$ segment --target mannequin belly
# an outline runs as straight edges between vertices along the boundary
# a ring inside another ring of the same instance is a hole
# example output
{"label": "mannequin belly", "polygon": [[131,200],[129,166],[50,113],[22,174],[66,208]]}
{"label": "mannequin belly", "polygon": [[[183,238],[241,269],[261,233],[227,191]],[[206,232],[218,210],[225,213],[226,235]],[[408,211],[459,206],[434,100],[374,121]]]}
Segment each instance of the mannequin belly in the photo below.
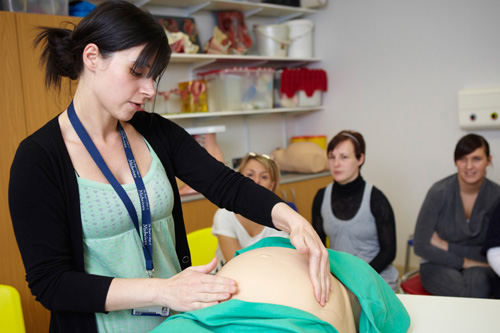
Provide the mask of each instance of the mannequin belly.
{"label": "mannequin belly", "polygon": [[276,247],[265,247],[246,252],[234,258],[225,265],[217,274],[218,275],[234,279],[238,286],[238,292],[231,298],[251,302],[269,303],[293,307],[308,312],[331,324],[340,332],[356,332],[353,313],[347,290],[344,285],[331,275],[333,289],[329,296],[329,300],[323,308],[315,299],[309,274],[308,257],[300,254],[295,249]]}

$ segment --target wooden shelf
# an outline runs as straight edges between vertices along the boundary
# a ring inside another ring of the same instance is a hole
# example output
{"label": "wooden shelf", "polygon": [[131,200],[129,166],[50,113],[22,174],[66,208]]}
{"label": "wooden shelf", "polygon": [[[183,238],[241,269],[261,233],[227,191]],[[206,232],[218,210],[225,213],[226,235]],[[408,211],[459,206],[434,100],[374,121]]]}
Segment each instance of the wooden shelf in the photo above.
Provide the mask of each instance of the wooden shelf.
{"label": "wooden shelf", "polygon": [[308,107],[286,108],[279,108],[269,109],[253,110],[231,111],[202,112],[186,113],[166,114],[162,114],[163,117],[173,120],[173,119],[208,118],[220,117],[239,116],[251,116],[255,115],[276,114],[283,113],[292,114],[296,114],[317,111],[325,109],[323,106],[306,106]]}

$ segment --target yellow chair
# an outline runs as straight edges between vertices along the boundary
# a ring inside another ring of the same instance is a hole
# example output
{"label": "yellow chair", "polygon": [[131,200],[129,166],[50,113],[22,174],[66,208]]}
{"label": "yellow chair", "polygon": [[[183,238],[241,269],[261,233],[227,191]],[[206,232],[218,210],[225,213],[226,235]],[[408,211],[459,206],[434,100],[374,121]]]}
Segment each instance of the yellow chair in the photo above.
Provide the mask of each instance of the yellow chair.
{"label": "yellow chair", "polygon": [[194,266],[203,265],[207,264],[214,258],[218,243],[217,239],[211,232],[211,228],[204,228],[192,232],[187,235],[188,244],[190,249],[191,255],[192,265]]}
{"label": "yellow chair", "polygon": [[17,290],[11,286],[5,285],[0,285],[0,332],[19,333],[25,333],[25,328],[22,309],[21,303],[20,296]]}

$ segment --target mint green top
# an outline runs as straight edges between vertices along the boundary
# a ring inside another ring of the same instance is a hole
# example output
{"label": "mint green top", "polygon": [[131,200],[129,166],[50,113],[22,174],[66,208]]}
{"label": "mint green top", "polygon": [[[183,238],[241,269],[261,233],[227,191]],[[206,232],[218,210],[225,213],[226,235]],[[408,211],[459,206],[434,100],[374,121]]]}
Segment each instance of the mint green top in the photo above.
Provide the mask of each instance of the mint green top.
{"label": "mint green top", "polygon": [[[85,268],[87,273],[99,275],[123,278],[148,278],[145,266],[145,260],[141,240],[123,203],[111,185],[97,182],[78,177],[83,229],[84,251]],[[153,234],[153,249],[154,277],[168,278],[182,271],[176,255],[174,224],[172,213],[174,199],[172,188],[165,171],[157,156],[146,141],[150,150],[153,159],[149,170],[143,180],[149,197]],[[98,332],[148,332],[164,321],[165,317],[147,316],[133,316],[130,309],[106,313],[96,313]],[[134,204],[141,226],[142,218],[139,199],[135,183],[122,185]]]}
{"label": "mint green top", "polygon": [[[182,330],[186,332],[301,332],[307,333],[314,332],[339,332],[332,325],[307,312],[286,306],[271,304],[246,302],[238,300],[230,300],[214,306],[173,316],[168,319],[151,333],[176,332]],[[332,274],[357,296],[362,309],[359,322],[359,331],[365,333],[385,332],[392,333],[408,332],[410,324],[410,318],[404,306],[389,286],[371,266],[364,261],[347,253],[328,250],[330,266]],[[270,237],[263,239],[257,243],[244,249],[237,251],[237,255],[256,248],[275,246],[290,248],[294,248],[288,239],[279,237]]]}

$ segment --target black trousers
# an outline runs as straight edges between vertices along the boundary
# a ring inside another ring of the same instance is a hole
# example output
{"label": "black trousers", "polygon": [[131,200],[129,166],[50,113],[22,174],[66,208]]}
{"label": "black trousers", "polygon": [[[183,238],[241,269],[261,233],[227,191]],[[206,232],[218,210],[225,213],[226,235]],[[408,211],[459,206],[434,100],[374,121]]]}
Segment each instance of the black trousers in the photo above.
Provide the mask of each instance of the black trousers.
{"label": "black trousers", "polygon": [[452,268],[428,262],[420,264],[420,276],[423,287],[432,294],[442,296],[470,297],[479,298],[500,298],[500,277],[489,267],[473,267],[459,270]]}

